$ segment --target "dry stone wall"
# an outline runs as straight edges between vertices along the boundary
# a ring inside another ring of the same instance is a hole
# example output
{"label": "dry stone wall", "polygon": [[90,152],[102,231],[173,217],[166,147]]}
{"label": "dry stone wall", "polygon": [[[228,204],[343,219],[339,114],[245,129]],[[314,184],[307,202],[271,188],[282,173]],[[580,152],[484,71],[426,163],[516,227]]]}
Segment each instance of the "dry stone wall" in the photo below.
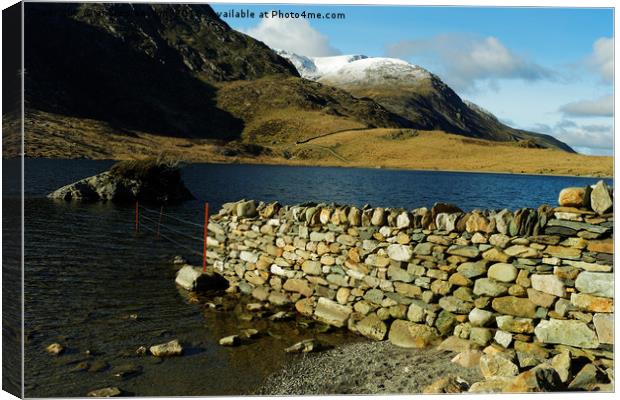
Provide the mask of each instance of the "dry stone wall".
{"label": "dry stone wall", "polygon": [[544,205],[536,209],[464,212],[454,205],[442,204],[412,210],[312,204],[285,206],[247,201],[226,204],[209,225],[208,262],[228,280],[232,288],[274,306],[291,305],[300,313],[337,327],[343,327],[375,340],[387,339],[400,347],[420,347],[434,343],[441,337],[455,336],[477,347],[496,346],[513,351],[520,367],[530,367],[541,363],[562,348],[578,348],[600,353],[610,349],[613,342],[613,220],[611,191],[602,181],[593,187],[564,189],[560,195],[558,207]]}

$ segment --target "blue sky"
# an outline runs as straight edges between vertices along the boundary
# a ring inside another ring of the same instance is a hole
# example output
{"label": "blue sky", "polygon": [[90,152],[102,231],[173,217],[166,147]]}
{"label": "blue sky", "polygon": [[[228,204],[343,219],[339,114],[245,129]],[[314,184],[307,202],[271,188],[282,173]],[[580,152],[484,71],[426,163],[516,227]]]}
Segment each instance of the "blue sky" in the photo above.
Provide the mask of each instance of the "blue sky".
{"label": "blue sky", "polygon": [[274,9],[297,12],[341,12],[346,14],[345,20],[232,18],[222,18],[233,28],[249,34],[273,47],[282,48],[308,56],[320,56],[340,54],[364,54],[368,56],[386,56],[400,58],[428,69],[439,76],[463,98],[470,100],[489,110],[511,126],[551,134],[566,142],[580,152],[600,155],[613,153],[613,9],[561,8],[518,8],[365,6],[246,5],[221,4],[213,7],[217,11],[249,9],[257,14]]}

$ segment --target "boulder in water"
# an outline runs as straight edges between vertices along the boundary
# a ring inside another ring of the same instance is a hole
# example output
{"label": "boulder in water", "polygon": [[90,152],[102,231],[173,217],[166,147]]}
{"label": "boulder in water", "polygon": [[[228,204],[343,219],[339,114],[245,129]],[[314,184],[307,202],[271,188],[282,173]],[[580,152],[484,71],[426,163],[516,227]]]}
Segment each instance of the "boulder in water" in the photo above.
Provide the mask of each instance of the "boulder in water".
{"label": "boulder in water", "polygon": [[122,161],[116,164],[108,171],[78,181],[60,188],[48,195],[49,198],[70,201],[94,202],[101,201],[112,201],[118,203],[130,203],[138,200],[159,203],[177,203],[194,198],[182,181],[178,164],[174,162],[151,158],[152,159]]}

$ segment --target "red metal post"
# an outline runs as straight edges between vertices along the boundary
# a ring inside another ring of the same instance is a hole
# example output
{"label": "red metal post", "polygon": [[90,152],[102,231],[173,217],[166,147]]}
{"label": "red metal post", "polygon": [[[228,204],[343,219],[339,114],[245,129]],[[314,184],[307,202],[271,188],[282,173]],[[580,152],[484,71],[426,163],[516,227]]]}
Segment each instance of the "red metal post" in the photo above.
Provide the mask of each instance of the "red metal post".
{"label": "red metal post", "polygon": [[136,199],[135,208],[135,232],[138,233],[139,231],[139,204],[137,200]]}
{"label": "red metal post", "polygon": [[203,272],[206,272],[207,246],[208,228],[209,211],[208,207],[208,203],[206,201],[205,206],[205,215],[204,224],[203,245]]}

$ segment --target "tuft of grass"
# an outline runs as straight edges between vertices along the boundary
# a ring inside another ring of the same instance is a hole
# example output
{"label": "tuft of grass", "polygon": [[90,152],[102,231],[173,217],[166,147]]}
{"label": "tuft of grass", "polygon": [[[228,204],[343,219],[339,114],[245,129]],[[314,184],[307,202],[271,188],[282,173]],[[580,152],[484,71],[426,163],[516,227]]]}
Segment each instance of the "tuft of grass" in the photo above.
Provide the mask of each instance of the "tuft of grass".
{"label": "tuft of grass", "polygon": [[136,160],[127,160],[121,161],[113,165],[110,170],[110,175],[122,178],[147,182],[153,182],[157,180],[170,179],[176,181],[180,179],[180,162],[176,159],[163,155],[156,157],[152,157]]}

